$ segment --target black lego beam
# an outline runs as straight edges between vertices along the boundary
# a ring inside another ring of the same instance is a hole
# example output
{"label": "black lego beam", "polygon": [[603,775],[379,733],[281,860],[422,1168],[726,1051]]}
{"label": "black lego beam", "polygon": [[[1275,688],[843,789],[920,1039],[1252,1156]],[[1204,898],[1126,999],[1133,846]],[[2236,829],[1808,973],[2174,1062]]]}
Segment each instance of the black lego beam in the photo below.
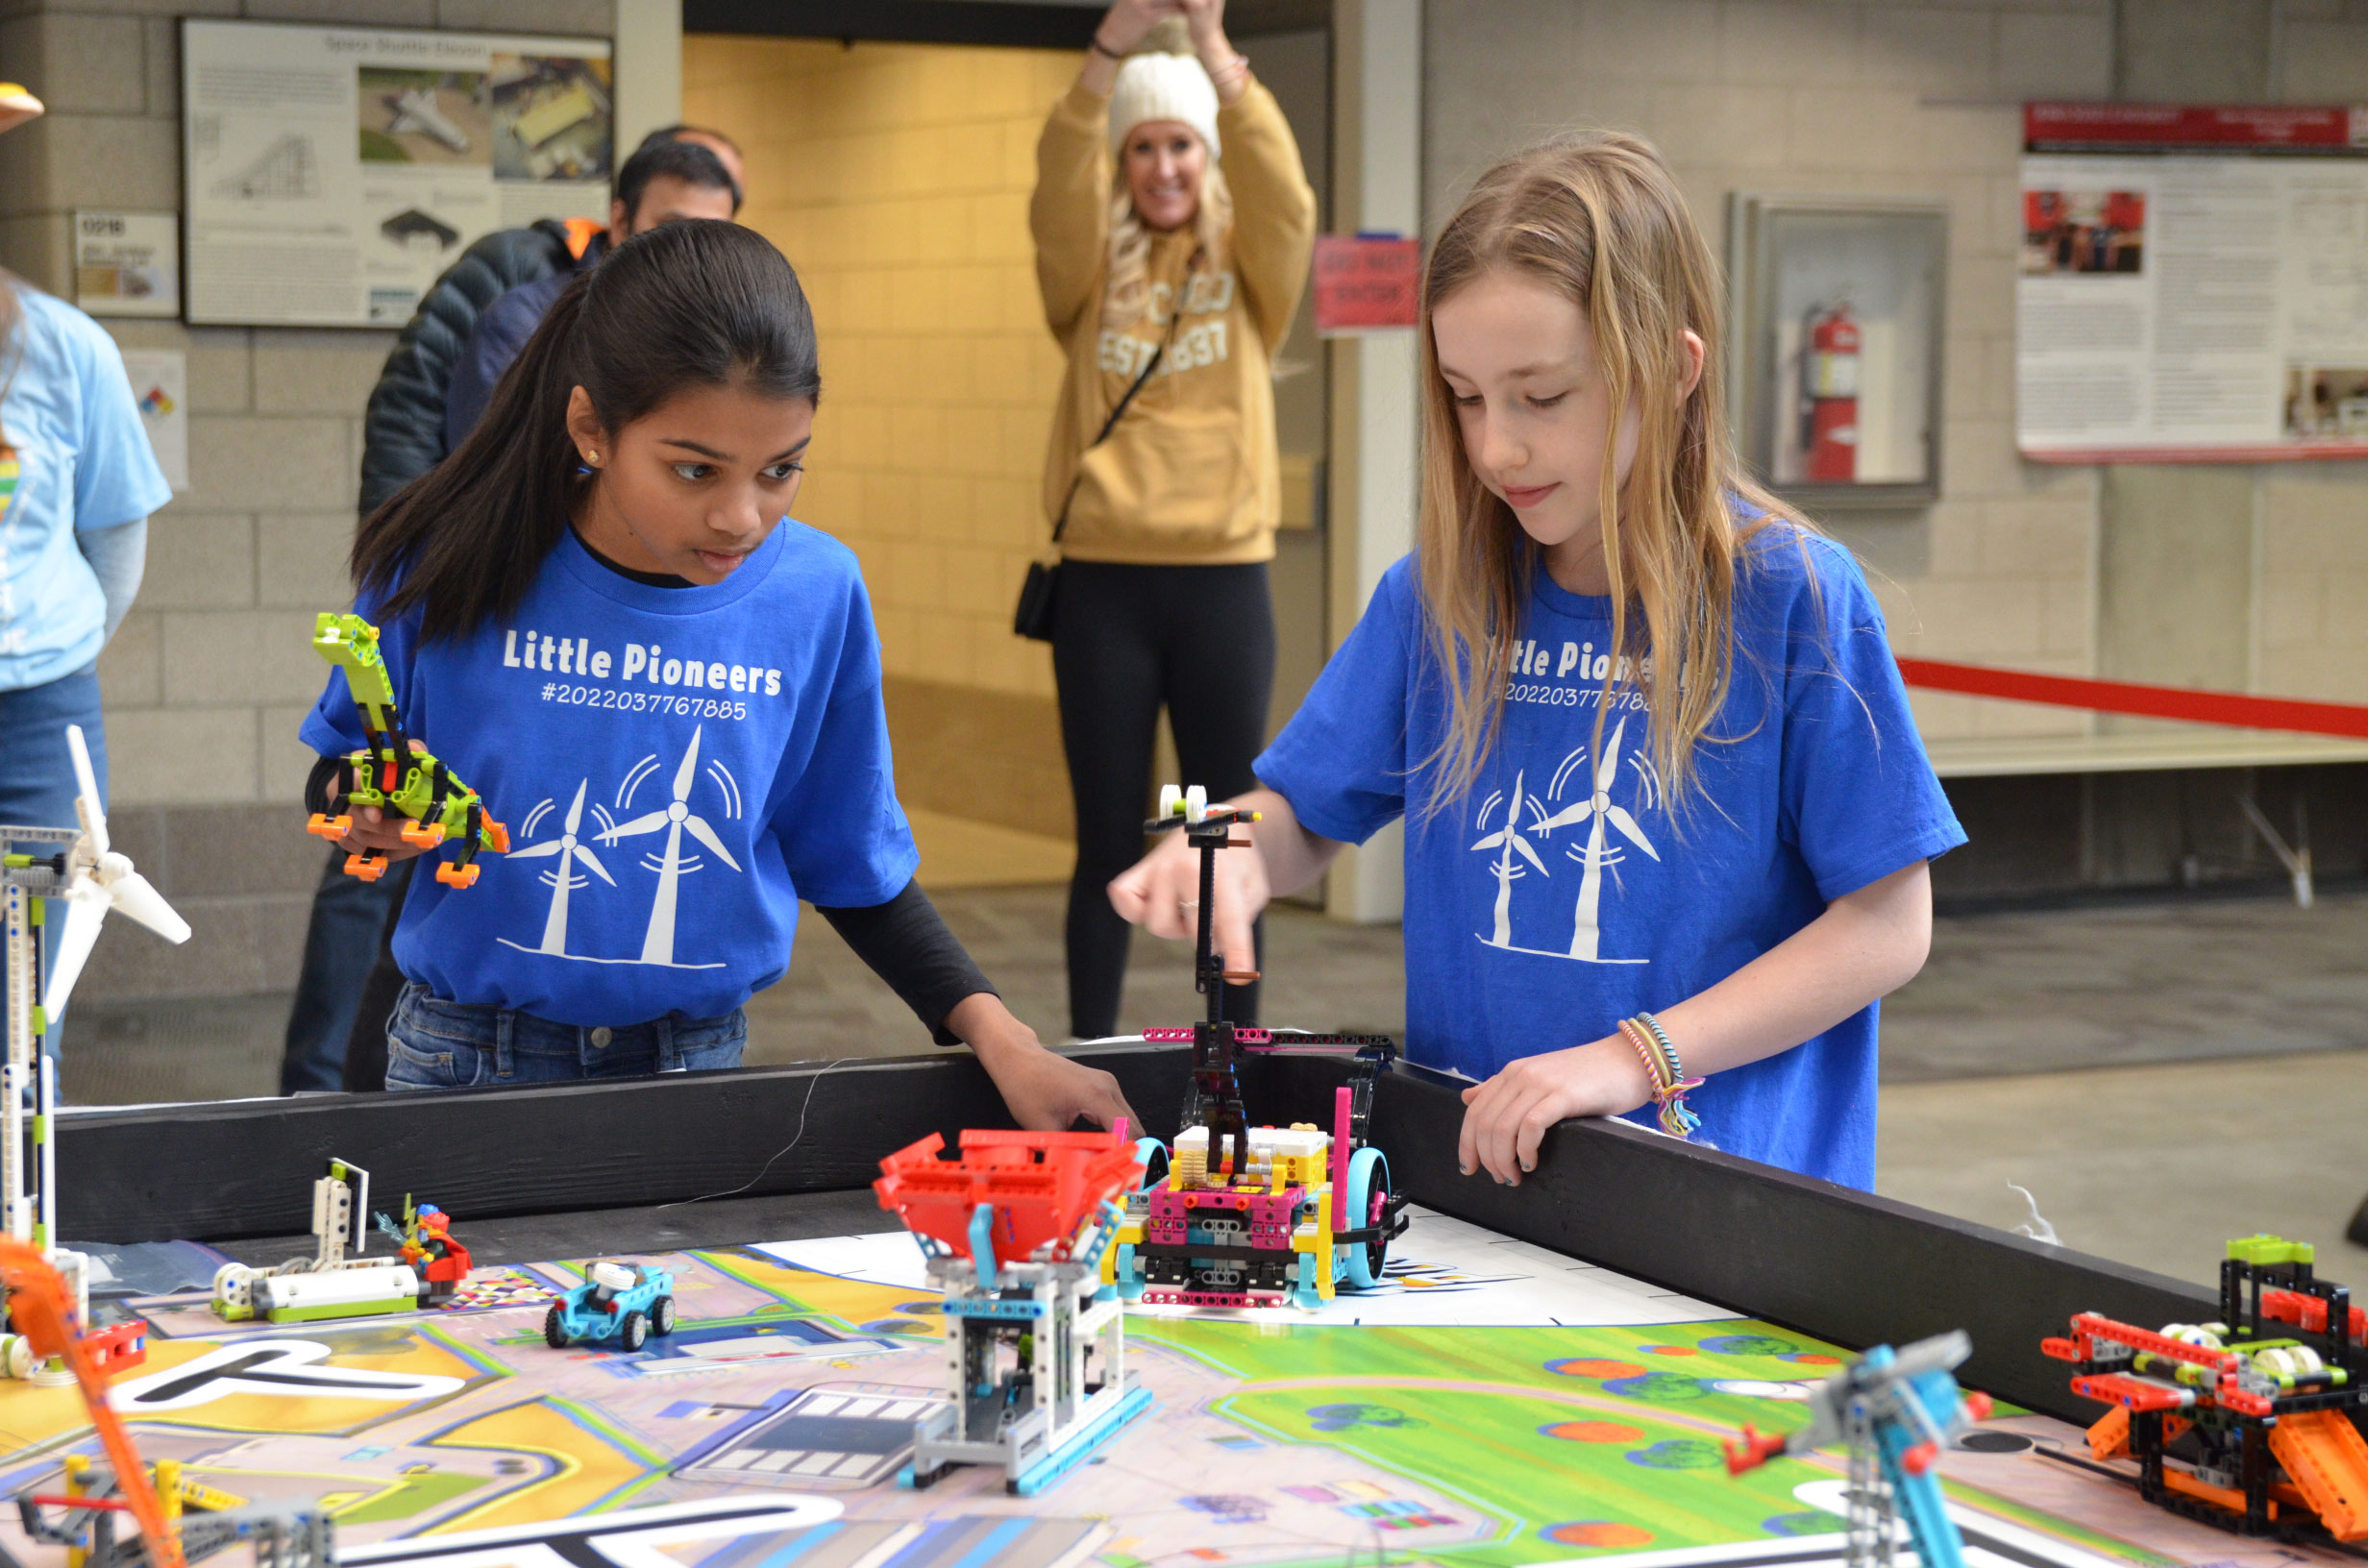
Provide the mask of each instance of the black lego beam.
{"label": "black lego beam", "polygon": [[[333,1156],[359,1164],[389,1198],[410,1190],[457,1215],[493,1217],[643,1206],[728,1193],[766,1194],[864,1188],[877,1175],[881,1156],[937,1130],[952,1142],[962,1127],[1011,1126],[994,1085],[967,1050],[931,1056],[517,1088],[253,1100],[66,1115],[59,1131],[60,1225],[66,1237],[114,1242],[300,1235],[309,1227],[310,1187]],[[1074,1053],[1112,1073],[1157,1136],[1172,1137],[1187,1081],[1188,1045],[1133,1045]]]}

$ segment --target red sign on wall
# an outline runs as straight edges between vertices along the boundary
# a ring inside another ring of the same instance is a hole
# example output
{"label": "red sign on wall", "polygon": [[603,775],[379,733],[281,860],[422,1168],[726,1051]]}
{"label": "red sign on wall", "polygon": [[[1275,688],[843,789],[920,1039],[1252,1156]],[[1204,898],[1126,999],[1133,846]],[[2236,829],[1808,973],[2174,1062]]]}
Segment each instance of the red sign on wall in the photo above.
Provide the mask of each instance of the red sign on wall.
{"label": "red sign on wall", "polygon": [[2155,151],[2186,148],[2232,152],[2358,153],[2368,148],[2368,106],[2191,105],[2077,102],[2029,102],[2024,109],[2025,146],[2032,152]]}
{"label": "red sign on wall", "polygon": [[1330,336],[1416,327],[1418,317],[1419,243],[1416,239],[1356,235],[1321,235],[1316,241],[1313,272],[1315,322],[1319,335]]}

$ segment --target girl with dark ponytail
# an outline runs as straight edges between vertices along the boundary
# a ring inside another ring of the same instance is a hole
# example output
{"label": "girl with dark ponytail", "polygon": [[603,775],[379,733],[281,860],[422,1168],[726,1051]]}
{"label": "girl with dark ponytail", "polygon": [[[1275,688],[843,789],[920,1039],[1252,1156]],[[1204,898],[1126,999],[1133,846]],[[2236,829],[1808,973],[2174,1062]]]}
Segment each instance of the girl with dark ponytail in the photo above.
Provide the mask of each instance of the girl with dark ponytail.
{"label": "girl with dark ponytail", "polygon": [[[743,1003],[787,969],[801,898],[815,904],[943,1041],[971,1043],[1023,1126],[1051,1128],[1127,1114],[1113,1078],[1049,1052],[1003,1006],[912,880],[919,855],[894,790],[875,627],[854,555],[828,536],[789,520],[821,389],[813,319],[790,264],[754,232],[717,220],[670,223],[628,241],[564,293],[506,376],[467,442],[365,520],[352,560],[358,612],[375,624],[406,723],[480,792],[511,839],[466,892],[415,877],[392,946],[407,983],[387,1026],[389,1089],[455,1087],[737,1066],[746,1038]],[[363,739],[340,671],[301,730],[317,752],[312,809],[340,806],[341,758]],[[418,852],[368,807],[358,809],[348,845],[402,859]]]}

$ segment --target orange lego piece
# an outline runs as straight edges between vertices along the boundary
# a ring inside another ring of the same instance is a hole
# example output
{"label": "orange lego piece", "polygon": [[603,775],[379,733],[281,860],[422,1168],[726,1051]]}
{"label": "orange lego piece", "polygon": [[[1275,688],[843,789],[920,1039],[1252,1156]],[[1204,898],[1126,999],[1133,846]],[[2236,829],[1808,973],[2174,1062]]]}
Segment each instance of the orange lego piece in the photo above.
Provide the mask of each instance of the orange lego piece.
{"label": "orange lego piece", "polygon": [[348,856],[344,868],[345,873],[365,881],[374,882],[383,875],[388,864],[382,859],[374,861],[358,854]]}
{"label": "orange lego piece", "polygon": [[407,820],[399,829],[399,835],[405,843],[426,849],[433,849],[445,840],[445,831],[441,823],[425,823]]}
{"label": "orange lego piece", "polygon": [[479,875],[480,868],[475,862],[464,865],[456,865],[449,863],[438,863],[435,875],[437,881],[457,889],[466,889],[473,886]]}
{"label": "orange lego piece", "polygon": [[308,834],[330,840],[341,839],[352,829],[352,818],[344,814],[333,818],[315,813],[308,819],[306,829]]}
{"label": "orange lego piece", "polygon": [[511,846],[506,826],[488,816],[483,819],[483,828],[490,845],[497,853],[507,853]]}
{"label": "orange lego piece", "polygon": [[148,1472],[107,1396],[108,1377],[73,1326],[70,1293],[57,1270],[31,1244],[0,1236],[0,1279],[8,1286],[10,1317],[38,1358],[61,1357],[72,1371],[96,1433],[113,1469],[127,1508],[139,1524],[147,1561],[155,1568],[185,1568],[179,1535],[150,1482]]}
{"label": "orange lego piece", "polygon": [[2287,1414],[2269,1430],[2269,1449],[2326,1528],[2339,1541],[2351,1542],[2368,1535],[2368,1446],[2347,1415],[2340,1410],[2325,1409]]}
{"label": "orange lego piece", "polygon": [[2086,1439],[2092,1457],[2100,1460],[2107,1460],[2126,1455],[2129,1447],[2130,1414],[2126,1408],[2115,1405],[2086,1430]]}

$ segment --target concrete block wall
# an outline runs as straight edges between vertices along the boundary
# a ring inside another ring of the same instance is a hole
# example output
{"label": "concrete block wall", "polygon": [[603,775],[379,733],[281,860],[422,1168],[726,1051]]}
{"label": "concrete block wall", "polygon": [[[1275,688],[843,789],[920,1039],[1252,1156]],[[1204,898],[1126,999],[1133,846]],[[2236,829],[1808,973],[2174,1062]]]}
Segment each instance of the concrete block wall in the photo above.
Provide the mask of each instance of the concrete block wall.
{"label": "concrete block wall", "polygon": [[[123,346],[179,350],[188,356],[190,486],[152,520],[146,578],[134,609],[102,658],[115,832],[193,924],[192,942],[175,950],[111,924],[94,959],[85,995],[199,995],[284,990],[294,986],[306,911],[323,851],[301,832],[294,809],[310,759],[294,730],[325,676],[308,643],[313,613],[348,602],[344,562],[353,538],[363,406],[394,336],[386,331],[185,328],[174,322],[107,322]],[[0,138],[0,265],[70,299],[68,228],[74,208],[181,208],[179,16],[597,36],[613,33],[612,0],[0,0],[0,69],[45,100],[47,115]]]}
{"label": "concrete block wall", "polygon": [[[2034,97],[2109,98],[2117,91],[2115,15],[2111,0],[1979,0],[1927,5],[1839,0],[1428,0],[1426,50],[1426,222],[1435,230],[1469,180],[1493,158],[1559,129],[1585,124],[1634,130],[1653,139],[1671,162],[1698,220],[1722,257],[1730,191],[1890,195],[1946,200],[1951,215],[1942,500],[1927,511],[1827,519],[1871,568],[1900,652],[2065,674],[2091,674],[2099,663],[2099,471],[2021,462],[2013,446],[2013,298],[2019,214],[2020,102]],[[2368,625],[2356,612],[2368,588],[2368,466],[2309,463],[2255,469],[2257,543],[2252,651],[2239,685],[2269,693],[2368,701]],[[2285,0],[2267,73],[2274,95],[2295,102],[2350,102],[2368,79],[2368,15],[2347,0]],[[2084,733],[2090,721],[2077,713],[1917,693],[1918,719],[1931,740]]]}
{"label": "concrete block wall", "polygon": [[1064,359],[1043,322],[1026,219],[1037,138],[1050,105],[1074,78],[1078,58],[1070,52],[690,36],[684,46],[684,115],[730,131],[749,153],[748,221],[793,257],[816,308],[826,389],[798,514],[848,542],[862,558],[890,677],[1049,700],[1053,688],[1048,649],[1011,636],[1011,603],[1025,567],[1048,536],[1039,481]]}

